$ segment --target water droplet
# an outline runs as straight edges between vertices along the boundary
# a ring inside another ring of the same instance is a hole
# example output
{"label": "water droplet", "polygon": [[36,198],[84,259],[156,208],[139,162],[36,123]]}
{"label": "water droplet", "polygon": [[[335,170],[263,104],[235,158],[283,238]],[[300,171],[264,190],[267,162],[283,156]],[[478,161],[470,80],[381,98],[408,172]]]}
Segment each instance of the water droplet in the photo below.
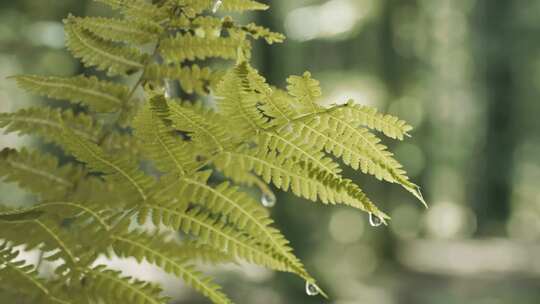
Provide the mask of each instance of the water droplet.
{"label": "water droplet", "polygon": [[221,6],[222,6],[223,2],[222,0],[218,0],[214,1],[214,2],[212,10],[212,13],[216,13]]}
{"label": "water droplet", "polygon": [[165,81],[164,84],[164,96],[168,99],[170,99],[172,96],[171,91],[172,89],[169,81]]}
{"label": "water droplet", "polygon": [[261,202],[264,207],[270,208],[274,206],[275,206],[277,200],[274,194],[272,193],[263,193],[261,197]]}
{"label": "water droplet", "polygon": [[383,222],[381,218],[377,216],[372,213],[370,213],[369,216],[369,222],[372,227],[377,227],[383,224]]}
{"label": "water droplet", "polygon": [[315,284],[308,281],[306,281],[305,290],[307,295],[311,296],[315,296],[319,294],[320,292],[319,287]]}

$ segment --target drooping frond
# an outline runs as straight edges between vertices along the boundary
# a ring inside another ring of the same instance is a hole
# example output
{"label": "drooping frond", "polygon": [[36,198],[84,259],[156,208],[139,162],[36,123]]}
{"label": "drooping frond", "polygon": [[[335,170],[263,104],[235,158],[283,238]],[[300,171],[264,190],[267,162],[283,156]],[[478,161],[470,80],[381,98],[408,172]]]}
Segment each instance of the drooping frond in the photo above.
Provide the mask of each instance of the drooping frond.
{"label": "drooping frond", "polygon": [[87,67],[94,67],[100,70],[106,71],[109,76],[131,74],[143,68],[148,56],[142,54],[138,49],[126,46],[116,44],[98,37],[80,26],[75,18],[71,16],[64,20],[66,35],[66,45],[75,57],[80,59]]}
{"label": "drooping frond", "polygon": [[364,105],[357,104],[352,100],[347,103],[347,106],[340,109],[336,112],[341,118],[362,125],[364,125],[372,129],[382,132],[389,137],[395,139],[403,140],[404,136],[409,136],[408,132],[414,129],[408,123],[392,115],[385,115],[378,112],[376,108]]}
{"label": "drooping frond", "polygon": [[225,250],[231,255],[245,260],[249,262],[276,270],[296,273],[305,278],[312,280],[307,274],[284,261],[284,257],[265,246],[258,243],[256,239],[247,236],[218,218],[213,217],[210,213],[196,209],[186,211],[159,205],[147,205],[146,207],[151,211],[153,224],[158,225],[162,224],[173,229],[178,229],[189,235],[196,237],[201,244],[206,244],[220,250]]}
{"label": "drooping frond", "polygon": [[87,274],[84,286],[90,296],[99,301],[105,301],[105,303],[121,303],[125,302],[137,304],[166,304],[168,299],[161,296],[161,288],[156,285],[129,277],[122,276],[121,272],[107,269],[105,265],[99,265],[91,269]]}
{"label": "drooping frond", "polygon": [[273,222],[269,217],[267,211],[258,203],[246,194],[240,191],[237,187],[232,187],[227,181],[215,187],[208,185],[208,181],[211,172],[204,172],[204,171],[192,177],[184,177],[182,186],[178,191],[179,196],[198,204],[202,204],[209,211],[215,213],[219,213],[227,217],[228,222],[234,224],[234,226],[262,242],[283,256],[295,268],[305,272],[304,268],[300,261],[292,253],[292,249],[288,246],[289,242],[285,238],[279,231],[270,226]]}
{"label": "drooping frond", "polygon": [[186,284],[190,286],[214,302],[227,304],[232,303],[225,294],[220,291],[221,287],[214,283],[210,277],[205,276],[192,265],[188,263],[187,259],[181,258],[182,246],[173,241],[165,241],[163,234],[157,233],[152,235],[141,231],[139,232],[135,231],[122,235],[114,236],[113,250],[119,257],[133,257],[140,262],[144,260],[161,268],[167,272],[182,278]]}
{"label": "drooping frond", "polygon": [[191,61],[196,60],[203,60],[210,58],[235,59],[239,49],[247,49],[246,41],[240,37],[217,37],[210,39],[202,37],[194,36],[190,34],[177,34],[176,36],[162,40],[159,49],[160,53],[168,63],[180,63],[187,60]]}
{"label": "drooping frond", "polygon": [[348,105],[337,106],[321,113],[313,119],[300,123],[296,124],[288,130],[283,131],[301,138],[314,149],[319,150],[323,150],[336,156],[342,159],[344,163],[350,166],[354,169],[361,169],[363,173],[370,174],[381,180],[399,184],[414,195],[424,204],[425,203],[416,185],[410,182],[401,164],[394,159],[392,153],[388,151],[386,146],[380,144],[380,140],[366,129],[357,127],[358,123],[351,121],[339,114],[339,111],[346,109]]}
{"label": "drooping frond", "polygon": [[5,127],[4,133],[11,133],[16,132],[22,135],[39,135],[46,141],[61,144],[62,140],[61,136],[62,130],[66,127],[70,129],[78,137],[94,141],[98,141],[98,135],[101,131],[101,127],[97,125],[91,117],[84,114],[75,114],[70,110],[64,110],[45,107],[37,107],[33,108],[23,109],[13,113],[0,113],[0,127]]}
{"label": "drooping frond", "polygon": [[75,183],[82,178],[84,172],[81,168],[69,164],[59,167],[57,159],[52,156],[34,151],[30,152],[23,148],[19,151],[6,148],[0,152],[0,177],[3,177],[6,182],[16,182],[21,187],[40,195],[43,200],[51,200],[64,198],[76,185]]}
{"label": "drooping frond", "polygon": [[202,68],[195,64],[194,65],[181,67],[180,65],[163,65],[153,64],[148,66],[145,72],[145,79],[152,80],[163,80],[161,79],[177,80],[185,93],[191,94],[195,93],[199,95],[207,95],[211,88],[215,88],[218,82],[224,74],[218,71],[213,71],[207,67]]}
{"label": "drooping frond", "polygon": [[116,42],[124,42],[136,44],[144,44],[157,41],[158,37],[162,33],[163,29],[160,25],[148,20],[134,19],[118,19],[98,17],[83,17],[85,18],[74,17],[73,21],[77,23],[80,27],[104,39]]}
{"label": "drooping frond", "polygon": [[[304,162],[299,162],[293,158],[284,156],[275,152],[270,152],[264,147],[260,148],[247,150],[229,151],[221,153],[215,162],[216,166],[227,175],[235,175],[235,167],[241,172],[252,171],[259,176],[267,183],[273,183],[276,187],[285,191],[291,190],[295,195],[314,201],[320,200],[326,204],[345,204],[378,215],[382,218],[388,218],[383,213],[376,209],[368,198],[359,188],[353,192],[349,191],[349,181],[337,176],[323,172],[312,173],[318,168],[312,166],[306,167]],[[324,179],[323,177],[318,174],[324,174]]]}
{"label": "drooping frond", "polygon": [[[125,157],[113,157],[105,153],[99,146],[92,142],[79,137],[68,129],[65,129],[61,136],[64,144],[67,148],[76,158],[85,163],[94,171],[106,174],[106,178],[114,183],[118,183],[117,191],[123,191],[127,195],[132,195],[135,193],[139,200],[144,201],[148,200],[147,191],[155,181],[152,178],[142,172],[132,160]],[[125,185],[129,190],[123,189]]]}
{"label": "drooping frond", "polygon": [[79,76],[66,78],[64,77],[47,77],[28,75],[23,75],[14,77],[20,87],[30,92],[51,98],[62,100],[67,100],[76,103],[81,103],[87,106],[92,110],[98,112],[115,112],[120,108],[127,97],[130,89],[125,86],[105,81],[101,81],[94,77]]}

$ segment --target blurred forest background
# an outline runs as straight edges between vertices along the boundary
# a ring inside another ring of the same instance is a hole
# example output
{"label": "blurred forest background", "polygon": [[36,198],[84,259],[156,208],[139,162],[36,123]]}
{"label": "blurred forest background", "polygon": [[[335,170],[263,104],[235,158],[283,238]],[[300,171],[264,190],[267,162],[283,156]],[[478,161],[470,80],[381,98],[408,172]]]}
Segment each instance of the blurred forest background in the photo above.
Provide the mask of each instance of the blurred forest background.
{"label": "blurred forest background", "polygon": [[[426,210],[398,186],[376,182],[371,178],[350,172],[370,195],[393,219],[388,227],[370,227],[365,214],[345,208],[330,208],[281,194],[272,212],[279,226],[292,242],[298,255],[331,295],[330,304],[425,304],[458,304],[540,303],[540,103],[540,0],[409,0],[265,0],[272,10],[243,17],[287,34],[286,44],[272,46],[258,45],[254,54],[255,64],[272,84],[283,86],[287,76],[308,70],[322,82],[325,102],[343,102],[350,98],[399,116],[414,125],[413,137],[401,143],[389,142],[415,182],[421,185],[430,208]],[[64,75],[82,73],[83,69],[64,48],[62,19],[70,13],[77,15],[111,14],[107,8],[88,0],[0,0],[0,112],[11,112],[40,100],[22,93],[7,76],[22,73]],[[275,304],[326,303],[322,298],[306,296],[304,283],[291,275],[274,273],[255,267],[226,266],[216,272],[227,293],[239,303]],[[128,273],[138,273],[164,282],[177,303],[207,303],[204,299],[151,269],[135,269],[131,263],[116,263]],[[31,203],[32,199],[9,184],[0,182],[1,202]],[[41,143],[32,139],[0,135],[0,148]]]}

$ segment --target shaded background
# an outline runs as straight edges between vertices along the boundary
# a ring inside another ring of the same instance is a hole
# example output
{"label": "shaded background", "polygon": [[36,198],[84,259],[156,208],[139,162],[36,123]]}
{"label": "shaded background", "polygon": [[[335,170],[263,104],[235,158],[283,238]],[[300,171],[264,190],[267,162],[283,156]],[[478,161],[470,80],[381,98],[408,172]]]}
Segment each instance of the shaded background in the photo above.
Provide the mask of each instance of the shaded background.
{"label": "shaded background", "polygon": [[[423,187],[430,209],[426,210],[398,186],[376,182],[371,178],[347,171],[393,219],[388,227],[371,228],[364,213],[344,208],[330,208],[279,193],[278,203],[272,212],[280,228],[292,242],[297,254],[331,294],[329,303],[342,304],[469,303],[484,304],[540,302],[540,118],[540,13],[540,1],[528,0],[348,0],[308,1],[274,0],[271,11],[247,16],[252,20],[287,34],[286,44],[270,46],[256,45],[255,64],[272,84],[283,86],[287,76],[308,70],[322,82],[325,102],[342,102],[350,98],[399,116],[414,125],[413,138],[401,143],[386,141],[396,152],[396,157],[405,165],[412,179]],[[108,14],[108,10],[90,1],[58,0],[0,0],[0,112],[15,111],[39,100],[21,92],[6,76],[23,73],[69,75],[82,72],[82,67],[64,50],[62,20],[69,13],[80,15]],[[305,296],[303,282],[289,274],[276,274],[254,266],[239,267],[228,266],[215,271],[226,292],[239,303],[326,303],[322,298]],[[143,271],[146,276],[163,281],[178,303],[207,303],[203,299],[149,268]],[[32,198],[8,184],[0,183],[1,201],[30,202]],[[0,135],[0,147],[41,144],[28,138]],[[142,273],[131,264],[115,261],[116,265],[127,272]]]}

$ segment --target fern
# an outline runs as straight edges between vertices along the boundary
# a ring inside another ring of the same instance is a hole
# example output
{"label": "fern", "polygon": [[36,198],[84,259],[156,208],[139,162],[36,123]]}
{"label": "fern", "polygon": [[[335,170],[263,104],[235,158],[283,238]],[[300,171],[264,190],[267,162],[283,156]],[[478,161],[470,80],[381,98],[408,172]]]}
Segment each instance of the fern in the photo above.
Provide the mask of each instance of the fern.
{"label": "fern", "polygon": [[[267,5],[251,0],[96,0],[121,13],[116,18],[68,16],[64,21],[67,47],[87,67],[115,77],[138,73],[134,85],[129,87],[101,77],[90,76],[60,77],[21,75],[13,77],[22,89],[41,96],[82,106],[77,114],[67,104],[29,108],[12,113],[0,113],[0,125],[6,133],[38,136],[45,142],[57,145],[69,157],[61,162],[54,156],[40,150],[6,149],[0,152],[0,177],[37,196],[40,203],[23,209],[0,209],[0,282],[14,293],[36,303],[121,303],[155,304],[168,302],[157,285],[124,275],[103,265],[95,266],[97,257],[104,255],[145,261],[177,277],[214,303],[233,303],[214,279],[195,268],[197,263],[217,264],[243,261],[296,275],[310,284],[317,282],[294,253],[290,243],[275,225],[268,211],[244,187],[257,187],[265,197],[276,198],[269,185],[315,202],[346,205],[367,212],[385,222],[390,218],[375,205],[362,188],[342,173],[342,164],[381,180],[400,185],[425,203],[418,187],[410,181],[401,165],[373,131],[394,139],[403,140],[412,129],[406,122],[370,107],[349,102],[340,105],[322,106],[320,84],[309,72],[288,78],[286,91],[273,87],[250,64],[251,40],[264,39],[268,44],[284,42],[285,37],[253,23],[242,25],[229,16],[217,19],[211,11],[237,12],[268,9]],[[45,261],[54,262],[54,276],[46,276],[35,266],[19,260],[14,247],[40,251]],[[175,83],[191,101],[177,99],[169,88]],[[210,66],[214,59],[229,61],[225,68]],[[212,101],[192,101],[203,96]]]}
{"label": "fern", "polygon": [[15,78],[20,86],[30,92],[51,98],[70,101],[88,106],[92,110],[98,112],[114,112],[119,110],[129,93],[129,88],[117,84],[101,81],[94,77],[79,76],[71,78],[49,77],[45,77],[26,75],[28,76],[20,76]]}

